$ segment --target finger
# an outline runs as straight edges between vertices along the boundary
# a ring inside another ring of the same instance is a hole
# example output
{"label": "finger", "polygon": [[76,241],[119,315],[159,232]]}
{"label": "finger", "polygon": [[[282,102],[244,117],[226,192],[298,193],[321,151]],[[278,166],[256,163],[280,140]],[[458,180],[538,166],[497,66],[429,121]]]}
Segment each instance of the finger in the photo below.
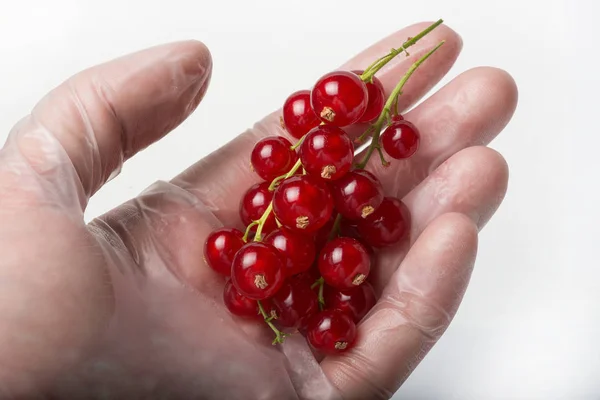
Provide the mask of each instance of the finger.
{"label": "finger", "polygon": [[383,167],[377,156],[372,158],[368,168],[380,178],[386,190],[401,198],[405,195],[451,155],[469,146],[487,144],[502,131],[511,118],[516,108],[518,94],[515,82],[509,74],[502,70],[494,68],[483,67],[470,70],[460,75],[406,115],[406,119],[412,122],[418,127],[421,134],[420,148],[413,156],[405,160],[392,160],[390,167]]}
{"label": "finger", "polygon": [[[261,180],[249,169],[249,156],[254,145],[260,138],[270,135],[286,135],[279,124],[280,111],[277,111],[256,124],[253,128],[214,153],[194,165],[173,180],[173,183],[192,192],[204,203],[212,209],[225,225],[234,226],[239,224],[238,209],[239,200],[250,185]],[[401,98],[401,108],[408,107],[420,98],[444,76],[456,60],[462,46],[461,38],[448,27],[442,25],[411,48],[411,57],[398,56],[378,74],[389,93],[413,62],[441,40],[446,40],[446,44],[433,56],[431,62],[424,64],[407,86],[405,93]],[[360,54],[344,65],[345,69],[362,69],[395,46],[424,29],[429,23],[421,23],[406,28],[386,38]]]}
{"label": "finger", "polygon": [[411,249],[401,266],[392,277],[382,296],[367,318],[358,326],[358,338],[355,347],[343,355],[324,359],[322,366],[325,373],[342,394],[342,398],[355,399],[389,399],[447,328],[457,309],[468,283],[477,251],[477,228],[471,219],[461,214],[451,213],[440,216],[430,223]]}
{"label": "finger", "polygon": [[411,212],[411,224],[410,241],[399,246],[385,249],[378,254],[377,268],[374,269],[370,279],[377,293],[381,292],[401,262],[411,243],[418,239],[421,234],[432,220],[446,213],[461,213],[467,216],[481,229],[497,209],[502,201],[506,192],[508,181],[508,167],[502,156],[495,151],[486,147],[478,146],[465,149],[452,156],[406,196],[403,200]]}
{"label": "finger", "polygon": [[[84,196],[83,203],[115,173],[119,171],[123,162],[167,133],[183,121],[195,108],[205,92],[211,73],[211,59],[207,48],[199,42],[189,41],[160,46],[139,52],[84,71],[74,76],[48,94],[12,132],[12,139],[3,153],[15,163],[22,160],[27,166],[28,171],[36,174],[52,186],[66,184],[62,181],[67,175],[78,179],[79,195]],[[75,170],[76,174],[67,172],[67,167]]]}

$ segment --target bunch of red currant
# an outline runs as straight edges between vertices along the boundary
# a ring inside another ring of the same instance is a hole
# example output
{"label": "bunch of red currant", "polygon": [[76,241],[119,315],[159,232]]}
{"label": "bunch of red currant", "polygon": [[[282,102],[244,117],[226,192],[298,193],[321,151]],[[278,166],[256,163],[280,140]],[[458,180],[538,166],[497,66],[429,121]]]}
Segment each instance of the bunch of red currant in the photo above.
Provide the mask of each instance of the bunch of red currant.
{"label": "bunch of red currant", "polygon": [[[440,20],[375,62],[364,71],[333,71],[321,77],[312,89],[295,92],[283,104],[282,126],[298,141],[294,144],[282,136],[267,137],[257,142],[251,154],[251,167],[265,181],[250,187],[240,202],[240,218],[247,227],[245,232],[230,227],[211,232],[205,243],[206,263],[217,272],[230,277],[224,288],[224,301],[230,312],[238,316],[264,320],[275,333],[274,343],[281,343],[291,330],[304,334],[313,348],[325,354],[338,353],[350,349],[356,339],[356,325],[376,303],[376,295],[367,278],[375,266],[375,248],[390,246],[402,241],[409,233],[410,217],[408,209],[398,198],[385,197],[382,185],[376,176],[364,169],[372,154],[377,150],[383,163],[387,166],[383,151],[394,159],[405,159],[414,154],[419,144],[419,133],[416,127],[397,113],[397,99],[409,77],[443,42],[422,57],[411,67],[386,100],[382,84],[374,75],[383,66],[440,24]],[[355,162],[353,142],[342,128],[365,123],[370,124],[358,141],[373,138],[361,161]]]}

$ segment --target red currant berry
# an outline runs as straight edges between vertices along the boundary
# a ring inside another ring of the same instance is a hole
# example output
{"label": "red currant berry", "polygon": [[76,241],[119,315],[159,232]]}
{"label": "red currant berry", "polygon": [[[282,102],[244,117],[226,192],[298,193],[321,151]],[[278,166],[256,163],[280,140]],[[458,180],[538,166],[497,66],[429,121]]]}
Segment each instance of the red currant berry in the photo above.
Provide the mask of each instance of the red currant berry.
{"label": "red currant berry", "polygon": [[292,144],[286,139],[282,137],[274,136],[262,139],[258,142],[253,149],[251,155],[251,164],[253,168],[259,176],[267,181],[271,181],[275,178],[288,172],[297,160],[297,155],[295,151],[291,149]]}
{"label": "red currant berry", "polygon": [[219,273],[228,276],[231,274],[231,266],[235,255],[240,248],[245,244],[243,238],[243,233],[237,229],[224,228],[211,232],[205,241],[204,250],[204,255],[206,263],[214,270]]}
{"label": "red currant berry", "polygon": [[[368,103],[366,111],[358,121],[360,123],[365,123],[372,122],[378,118],[385,104],[385,93],[383,85],[379,79],[374,76],[372,78],[372,82],[367,82],[365,83],[368,93]],[[351,71],[360,77],[364,71],[360,70]]]}
{"label": "red currant berry", "polygon": [[413,155],[418,150],[420,139],[420,135],[418,130],[415,125],[405,120],[394,122],[387,127],[381,136],[381,143],[386,153],[396,159],[404,159]]}
{"label": "red currant berry", "polygon": [[338,179],[347,173],[352,166],[354,149],[352,142],[346,133],[340,128],[334,126],[324,125],[313,128],[306,136],[300,147],[300,156],[303,166],[308,173],[314,176],[330,180],[334,180]]}
{"label": "red currant berry", "polygon": [[268,298],[272,296],[279,290],[283,283],[285,278],[285,270],[283,258],[279,252],[271,245],[259,242],[250,242],[242,247],[235,256],[232,266],[232,281],[238,291],[243,295],[251,299],[260,300]]}
{"label": "red currant berry", "polygon": [[404,120],[404,117],[403,116],[399,114],[394,114],[396,115],[393,115],[391,120],[393,121],[391,122],[398,122]]}
{"label": "red currant berry", "polygon": [[262,319],[262,315],[260,317],[257,301],[246,297],[239,293],[238,291],[230,280],[228,280],[225,285],[224,290],[223,299],[226,306],[231,313],[238,316],[243,317]]}
{"label": "red currant berry", "polygon": [[282,287],[271,299],[272,303],[277,315],[277,323],[283,327],[292,328],[298,328],[305,325],[308,319],[319,311],[318,299],[317,295],[311,288],[311,284],[306,281],[296,279],[285,282]]}
{"label": "red currant berry", "polygon": [[281,224],[293,230],[307,232],[315,232],[320,228],[325,225],[331,216],[333,209],[333,201],[328,187],[321,181],[308,175],[294,176],[283,181],[275,191],[273,198],[273,207],[275,215]]}
{"label": "red currant berry", "polygon": [[368,103],[368,91],[364,82],[354,73],[347,71],[334,71],[325,75],[318,80],[311,92],[311,105],[316,114],[323,122],[340,127],[347,126],[356,123],[366,111]]}
{"label": "red currant berry", "polygon": [[364,170],[355,170],[350,172],[331,185],[331,189],[336,210],[346,218],[351,219],[358,219],[365,218],[376,210],[383,200],[384,196],[383,188],[379,180],[371,173]]}
{"label": "red currant berry", "polygon": [[313,316],[309,321],[307,327],[307,338],[312,347],[325,354],[339,354],[349,349],[353,346],[356,339],[357,332],[355,324],[349,316],[338,310],[325,310]]}
{"label": "red currant berry", "polygon": [[[269,191],[268,188],[270,184],[269,182],[263,182],[252,186],[244,195],[240,203],[240,216],[242,221],[245,225],[249,225],[252,222],[261,218],[263,214],[268,207],[273,197],[273,192]],[[271,213],[265,222],[262,230],[263,234],[267,234],[277,228],[274,215]],[[255,231],[256,227],[252,230]]]}
{"label": "red currant berry", "polygon": [[321,252],[318,265],[320,272],[326,283],[338,289],[349,289],[357,286],[363,283],[369,274],[370,270],[370,257],[366,248],[356,239],[344,237],[340,237],[333,240],[326,245]]}
{"label": "red currant berry", "polygon": [[294,137],[298,139],[302,137],[311,129],[321,122],[311,107],[310,102],[310,90],[301,90],[290,95],[286,100],[283,107],[283,117],[282,117],[284,128]]}
{"label": "red currant berry", "polygon": [[315,244],[312,238],[291,230],[285,227],[281,227],[271,233],[265,238],[264,242],[272,245],[281,252],[285,260],[286,276],[288,277],[308,270],[313,263],[316,255]]}
{"label": "red currant berry", "polygon": [[355,323],[359,323],[367,313],[377,302],[374,289],[367,281],[358,287],[344,290],[338,290],[327,285],[324,288],[324,299],[327,309],[336,309],[342,311],[352,318]]}
{"label": "red currant berry", "polygon": [[365,242],[374,247],[383,247],[395,244],[404,238],[409,234],[410,226],[410,212],[404,203],[398,199],[387,196],[377,210],[365,219],[358,222],[357,227],[359,233]]}

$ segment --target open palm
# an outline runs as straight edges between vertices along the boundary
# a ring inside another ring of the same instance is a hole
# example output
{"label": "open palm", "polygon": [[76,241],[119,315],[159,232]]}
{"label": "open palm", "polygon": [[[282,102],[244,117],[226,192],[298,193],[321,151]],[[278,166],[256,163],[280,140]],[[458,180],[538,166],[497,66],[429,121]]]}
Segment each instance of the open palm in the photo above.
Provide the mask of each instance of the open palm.
{"label": "open palm", "polygon": [[[478,232],[494,213],[505,193],[508,176],[505,160],[496,152],[484,147],[507,124],[516,106],[517,92],[512,78],[501,70],[480,67],[463,73],[405,116],[419,127],[423,138],[416,156],[385,169],[371,161],[388,194],[403,198],[412,213],[411,243],[382,252],[372,281],[380,299],[359,327],[357,346],[342,355],[316,360],[301,337],[289,337],[281,347],[271,346],[272,332],[261,323],[243,321],[229,315],[221,300],[224,280],[204,265],[202,244],[210,231],[222,225],[239,227],[238,203],[245,190],[258,179],[248,168],[248,156],[255,141],[267,135],[285,135],[279,124],[279,113],[272,114],[228,144],[168,182],[158,182],[136,198],[86,225],[82,217],[88,200],[131,156],[162,137],[185,119],[201,101],[210,80],[211,60],[207,49],[199,42],[182,42],[149,49],[82,72],[51,92],[29,115],[15,126],[0,156],[0,398],[128,398],[279,399],[390,398],[448,326],[466,289],[476,254]],[[378,74],[388,93],[411,64],[442,39],[447,43],[422,66],[407,85],[399,103],[403,110],[415,103],[443,77],[458,57],[462,44],[458,35],[443,25],[413,47],[410,57],[398,57]],[[373,46],[343,66],[347,69],[360,69],[426,27],[426,22],[403,29]]]}

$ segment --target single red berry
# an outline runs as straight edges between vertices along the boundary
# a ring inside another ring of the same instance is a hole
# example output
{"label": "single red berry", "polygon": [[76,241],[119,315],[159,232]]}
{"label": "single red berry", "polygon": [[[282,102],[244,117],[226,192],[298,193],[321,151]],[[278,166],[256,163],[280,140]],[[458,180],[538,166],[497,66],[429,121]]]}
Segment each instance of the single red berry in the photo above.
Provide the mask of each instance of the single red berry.
{"label": "single red berry", "polygon": [[329,180],[334,180],[338,179],[347,173],[351,169],[354,156],[354,147],[352,142],[346,133],[340,128],[328,125],[314,127],[307,135],[300,146],[300,157],[303,166],[308,173],[314,176]]}
{"label": "single red berry", "polygon": [[319,125],[320,121],[310,105],[310,90],[301,90],[291,94],[286,100],[283,107],[283,117],[282,117],[284,128],[294,137],[299,139],[315,126]]}
{"label": "single red berry", "polygon": [[281,287],[285,279],[285,270],[283,258],[277,249],[271,245],[260,242],[250,242],[245,245],[239,250],[234,259],[232,266],[232,281],[238,291],[243,295],[251,299],[260,300],[268,298],[275,294]]}
{"label": "single red berry", "polygon": [[336,210],[346,218],[351,219],[363,219],[374,212],[379,206],[383,200],[384,196],[383,188],[379,180],[370,172],[363,170],[354,170],[345,175],[338,180],[332,183],[331,190],[333,197]]}
{"label": "single red berry", "polygon": [[314,86],[311,92],[311,105],[316,114],[323,122],[340,127],[347,126],[356,123],[366,111],[368,103],[368,91],[364,82],[354,73],[347,71],[333,71],[321,77]]}
{"label": "single red berry", "polygon": [[[372,122],[378,118],[385,104],[385,93],[383,85],[377,77],[373,76],[372,78],[372,82],[365,82],[368,93],[368,103],[366,111],[358,121],[360,123],[365,123]],[[362,70],[353,70],[352,72],[359,76],[365,71]]]}
{"label": "single red berry", "polygon": [[292,328],[298,328],[305,325],[308,319],[319,311],[318,299],[317,295],[311,288],[311,284],[304,280],[294,279],[285,282],[281,288],[271,299],[272,303],[277,315],[277,323],[283,327]]}
{"label": "single red berry", "polygon": [[331,216],[333,209],[333,201],[329,189],[325,183],[308,175],[294,176],[283,181],[275,191],[273,198],[273,209],[276,216],[281,224],[293,230],[307,232],[315,232],[320,228],[325,225]]}
{"label": "single red berry", "polygon": [[326,245],[321,252],[319,258],[319,270],[326,283],[338,289],[349,289],[357,286],[363,283],[369,274],[370,270],[370,257],[366,248],[356,239],[344,237],[340,237],[333,240]]}
{"label": "single red berry", "polygon": [[[269,182],[265,182],[256,184],[249,188],[240,201],[240,216],[242,221],[245,225],[249,225],[252,222],[261,218],[263,214],[268,207],[273,197],[273,192],[269,191],[268,188],[270,184]],[[263,234],[267,234],[277,228],[274,215],[271,213],[265,222],[262,232]],[[255,231],[256,227],[252,230]]]}
{"label": "single red berry", "polygon": [[404,238],[409,234],[411,221],[410,212],[404,203],[396,198],[386,197],[377,210],[365,219],[358,222],[357,227],[359,233],[365,242],[374,247],[383,247],[395,244]]}
{"label": "single red berry", "polygon": [[420,135],[418,130],[415,125],[405,120],[399,120],[401,121],[394,122],[387,127],[381,136],[381,143],[385,152],[393,158],[398,159],[404,159],[413,155],[418,150],[420,139]]}
{"label": "single red berry", "polygon": [[312,238],[296,231],[293,231],[285,227],[281,227],[268,235],[264,240],[264,242],[272,245],[281,252],[285,260],[286,276],[288,277],[306,271],[310,268],[314,261],[316,254],[315,244]]}
{"label": "single red berry", "polygon": [[324,288],[324,298],[326,309],[336,309],[342,311],[352,318],[355,323],[360,322],[370,309],[375,305],[377,301],[373,287],[367,281],[359,286],[351,289],[339,290],[326,285]]}
{"label": "single red berry", "polygon": [[357,333],[356,325],[348,315],[338,310],[325,310],[313,316],[308,322],[307,327],[307,338],[312,347],[325,354],[338,354],[348,350],[354,345]]}
{"label": "single red berry", "polygon": [[221,274],[228,276],[231,274],[231,267],[234,257],[237,252],[244,244],[243,233],[236,229],[226,228],[222,228],[210,233],[205,242],[204,247],[204,257],[206,262],[212,269]]}
{"label": "single red berry", "polygon": [[239,292],[230,280],[228,280],[225,285],[224,289],[223,298],[225,305],[232,314],[242,317],[248,317],[250,318],[263,319],[259,312],[257,301],[246,297],[239,293]]}
{"label": "single red berry", "polygon": [[262,138],[254,147],[251,154],[251,164],[253,169],[259,176],[267,181],[271,181],[275,178],[287,173],[298,159],[296,152],[291,149],[292,144],[285,138],[277,136]]}
{"label": "single red berry", "polygon": [[398,122],[404,120],[404,117],[400,114],[396,114],[392,116],[392,122]]}

